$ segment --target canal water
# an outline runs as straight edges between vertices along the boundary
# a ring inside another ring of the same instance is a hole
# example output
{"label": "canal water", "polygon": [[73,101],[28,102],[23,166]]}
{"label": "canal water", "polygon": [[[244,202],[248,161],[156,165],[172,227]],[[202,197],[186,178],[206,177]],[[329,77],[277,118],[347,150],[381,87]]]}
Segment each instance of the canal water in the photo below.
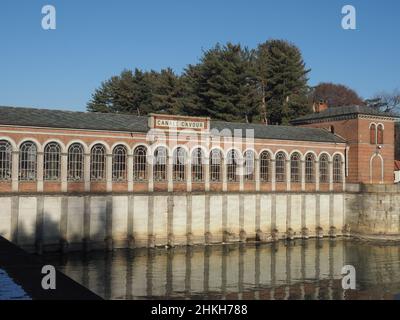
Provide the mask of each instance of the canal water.
{"label": "canal water", "polygon": [[[71,253],[67,255],[47,255],[46,260],[68,276],[80,283],[105,299],[330,299],[400,299],[400,245],[373,244],[349,239],[326,239],[320,240],[311,239],[269,244],[243,244],[183,247],[170,249],[161,248],[151,249],[117,250],[111,252]],[[353,265],[356,271],[356,290],[343,290],[341,270],[344,265]]]}

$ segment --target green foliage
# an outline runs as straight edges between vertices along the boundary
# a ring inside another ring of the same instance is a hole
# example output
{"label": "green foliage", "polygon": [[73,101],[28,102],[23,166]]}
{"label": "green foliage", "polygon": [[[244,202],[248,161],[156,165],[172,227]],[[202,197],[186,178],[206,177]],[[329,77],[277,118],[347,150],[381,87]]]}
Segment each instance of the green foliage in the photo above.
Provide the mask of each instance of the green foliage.
{"label": "green foliage", "polygon": [[137,69],[133,72],[125,69],[119,76],[115,76],[106,81],[93,93],[92,98],[87,107],[89,111],[98,112],[110,112],[131,113],[143,115],[153,112],[157,113],[182,114],[197,116],[208,116],[214,119],[229,121],[266,122],[273,124],[288,123],[291,119],[311,111],[307,98],[308,89],[307,82],[307,71],[299,49],[286,41],[278,40],[270,40],[258,46],[257,50],[251,50],[240,45],[229,43],[223,46],[218,44],[214,47],[204,52],[198,64],[188,65],[183,74],[177,77],[170,68],[157,72],[153,71],[145,72]]}
{"label": "green foliage", "polygon": [[271,40],[259,45],[257,51],[257,67],[259,79],[263,94],[262,100],[263,102],[262,109],[264,113],[264,117],[267,118],[269,123],[276,124],[287,123],[292,119],[310,112],[310,108],[307,97],[309,89],[307,84],[308,80],[307,75],[311,70],[306,68],[300,50],[295,46],[287,41],[279,40]]}

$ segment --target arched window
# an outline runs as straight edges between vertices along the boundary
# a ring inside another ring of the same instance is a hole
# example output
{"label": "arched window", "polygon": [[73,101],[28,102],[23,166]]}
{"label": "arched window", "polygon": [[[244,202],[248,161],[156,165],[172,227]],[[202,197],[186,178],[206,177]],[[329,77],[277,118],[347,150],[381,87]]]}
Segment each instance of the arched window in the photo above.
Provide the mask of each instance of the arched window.
{"label": "arched window", "polygon": [[44,180],[49,181],[56,181],[60,179],[61,163],[61,149],[58,143],[53,142],[46,144],[44,151]]}
{"label": "arched window", "polygon": [[185,150],[181,147],[179,147],[174,150],[173,157],[173,180],[176,181],[180,182],[181,181],[185,181],[185,177],[186,159],[186,154]]}
{"label": "arched window", "polygon": [[312,153],[308,153],[305,158],[305,177],[306,183],[314,183],[315,181],[315,158],[313,154]]}
{"label": "arched window", "polygon": [[300,182],[301,161],[299,153],[296,152],[292,154],[290,159],[291,171],[291,182],[298,183],[296,182]]}
{"label": "arched window", "polygon": [[276,182],[284,182],[286,179],[286,157],[284,153],[283,152],[279,152],[276,156]]}
{"label": "arched window", "polygon": [[146,147],[142,146],[139,146],[134,149],[133,160],[134,169],[133,171],[134,177],[134,181],[143,181],[147,180],[147,151]]}
{"label": "arched window", "polygon": [[237,168],[238,164],[239,156],[238,152],[235,150],[230,150],[227,155],[226,163],[227,167],[227,181],[230,182],[236,182],[239,180],[238,177]]}
{"label": "arched window", "polygon": [[155,181],[166,181],[167,179],[167,151],[165,147],[157,147],[154,153],[153,175]]}
{"label": "arched window", "polygon": [[69,147],[68,152],[68,161],[67,159],[68,166],[67,164],[68,170],[67,168],[68,174],[68,181],[83,181],[84,177],[84,150],[82,145],[78,143],[74,143]]}
{"label": "arched window", "polygon": [[217,149],[213,149],[210,153],[210,181],[213,182],[217,182],[221,181],[221,171],[222,155],[221,151]]}
{"label": "arched window", "polygon": [[127,151],[126,147],[122,145],[117,145],[119,146],[114,147],[112,155],[112,177],[113,181],[117,182],[122,181],[126,181],[126,171],[127,155]]}
{"label": "arched window", "polygon": [[244,176],[244,180],[247,181],[253,181],[254,179],[254,172],[255,168],[254,164],[255,158],[254,152],[250,150],[249,150],[244,153],[244,171],[245,169]]}
{"label": "arched window", "polygon": [[19,155],[19,180],[24,181],[32,181],[36,180],[37,164],[37,149],[36,145],[32,142],[28,141],[23,143],[20,148]]}
{"label": "arched window", "polygon": [[266,182],[270,181],[270,165],[271,157],[268,151],[263,151],[260,155],[260,180]]}
{"label": "arched window", "polygon": [[319,163],[319,178],[321,183],[328,183],[329,181],[329,168],[328,170],[329,163],[328,156],[327,154],[323,154],[320,156]]}
{"label": "arched window", "polygon": [[192,170],[192,181],[195,182],[202,182],[204,179],[204,156],[203,152],[201,148],[196,148],[192,153],[192,164],[191,162]]}
{"label": "arched window", "polygon": [[334,183],[338,183],[342,182],[342,160],[341,156],[337,154],[337,155],[334,156],[333,161],[333,181]]}
{"label": "arched window", "polygon": [[7,181],[11,180],[12,174],[12,147],[10,143],[7,141],[3,140],[1,141],[0,142],[0,181]]}
{"label": "arched window", "polygon": [[370,126],[370,144],[376,144],[376,125],[372,123]]}
{"label": "arched window", "polygon": [[106,150],[104,146],[100,144],[97,144],[91,148],[91,166],[90,171],[91,181],[104,181],[106,178]]}
{"label": "arched window", "polygon": [[377,127],[377,144],[382,145],[384,142],[383,134],[384,130],[382,123],[381,125],[380,123]]}

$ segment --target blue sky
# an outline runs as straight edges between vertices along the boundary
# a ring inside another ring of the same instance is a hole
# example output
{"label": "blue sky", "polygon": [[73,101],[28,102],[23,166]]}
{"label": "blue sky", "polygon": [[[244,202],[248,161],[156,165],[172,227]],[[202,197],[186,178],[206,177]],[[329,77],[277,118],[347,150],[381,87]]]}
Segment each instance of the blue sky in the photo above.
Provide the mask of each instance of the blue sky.
{"label": "blue sky", "polygon": [[[179,74],[187,64],[197,62],[202,51],[211,47],[216,43],[235,42],[254,48],[259,43],[272,38],[286,39],[296,44],[301,50],[308,67],[312,69],[309,84],[314,85],[322,81],[342,83],[353,88],[366,98],[382,90],[391,91],[400,87],[400,18],[400,0],[346,0],[283,0],[277,1],[259,0],[158,0],[135,1],[121,0],[87,0],[83,1],[71,0],[0,0],[0,105],[27,106],[76,110],[85,110],[86,104],[95,88],[104,80],[126,68],[159,69],[170,66]],[[357,30],[342,30],[341,25],[341,8],[348,3],[357,9]],[[57,11],[57,30],[44,31],[41,27],[42,7],[47,4],[54,5]]]}

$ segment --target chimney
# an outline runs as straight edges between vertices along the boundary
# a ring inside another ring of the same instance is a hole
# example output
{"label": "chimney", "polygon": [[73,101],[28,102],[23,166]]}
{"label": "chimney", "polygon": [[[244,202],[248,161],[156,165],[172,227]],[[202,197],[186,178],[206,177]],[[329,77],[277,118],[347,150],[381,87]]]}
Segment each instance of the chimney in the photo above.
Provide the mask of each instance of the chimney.
{"label": "chimney", "polygon": [[315,113],[319,113],[324,111],[328,109],[328,105],[327,101],[323,100],[318,101],[320,102],[314,102],[313,107],[314,114]]}

